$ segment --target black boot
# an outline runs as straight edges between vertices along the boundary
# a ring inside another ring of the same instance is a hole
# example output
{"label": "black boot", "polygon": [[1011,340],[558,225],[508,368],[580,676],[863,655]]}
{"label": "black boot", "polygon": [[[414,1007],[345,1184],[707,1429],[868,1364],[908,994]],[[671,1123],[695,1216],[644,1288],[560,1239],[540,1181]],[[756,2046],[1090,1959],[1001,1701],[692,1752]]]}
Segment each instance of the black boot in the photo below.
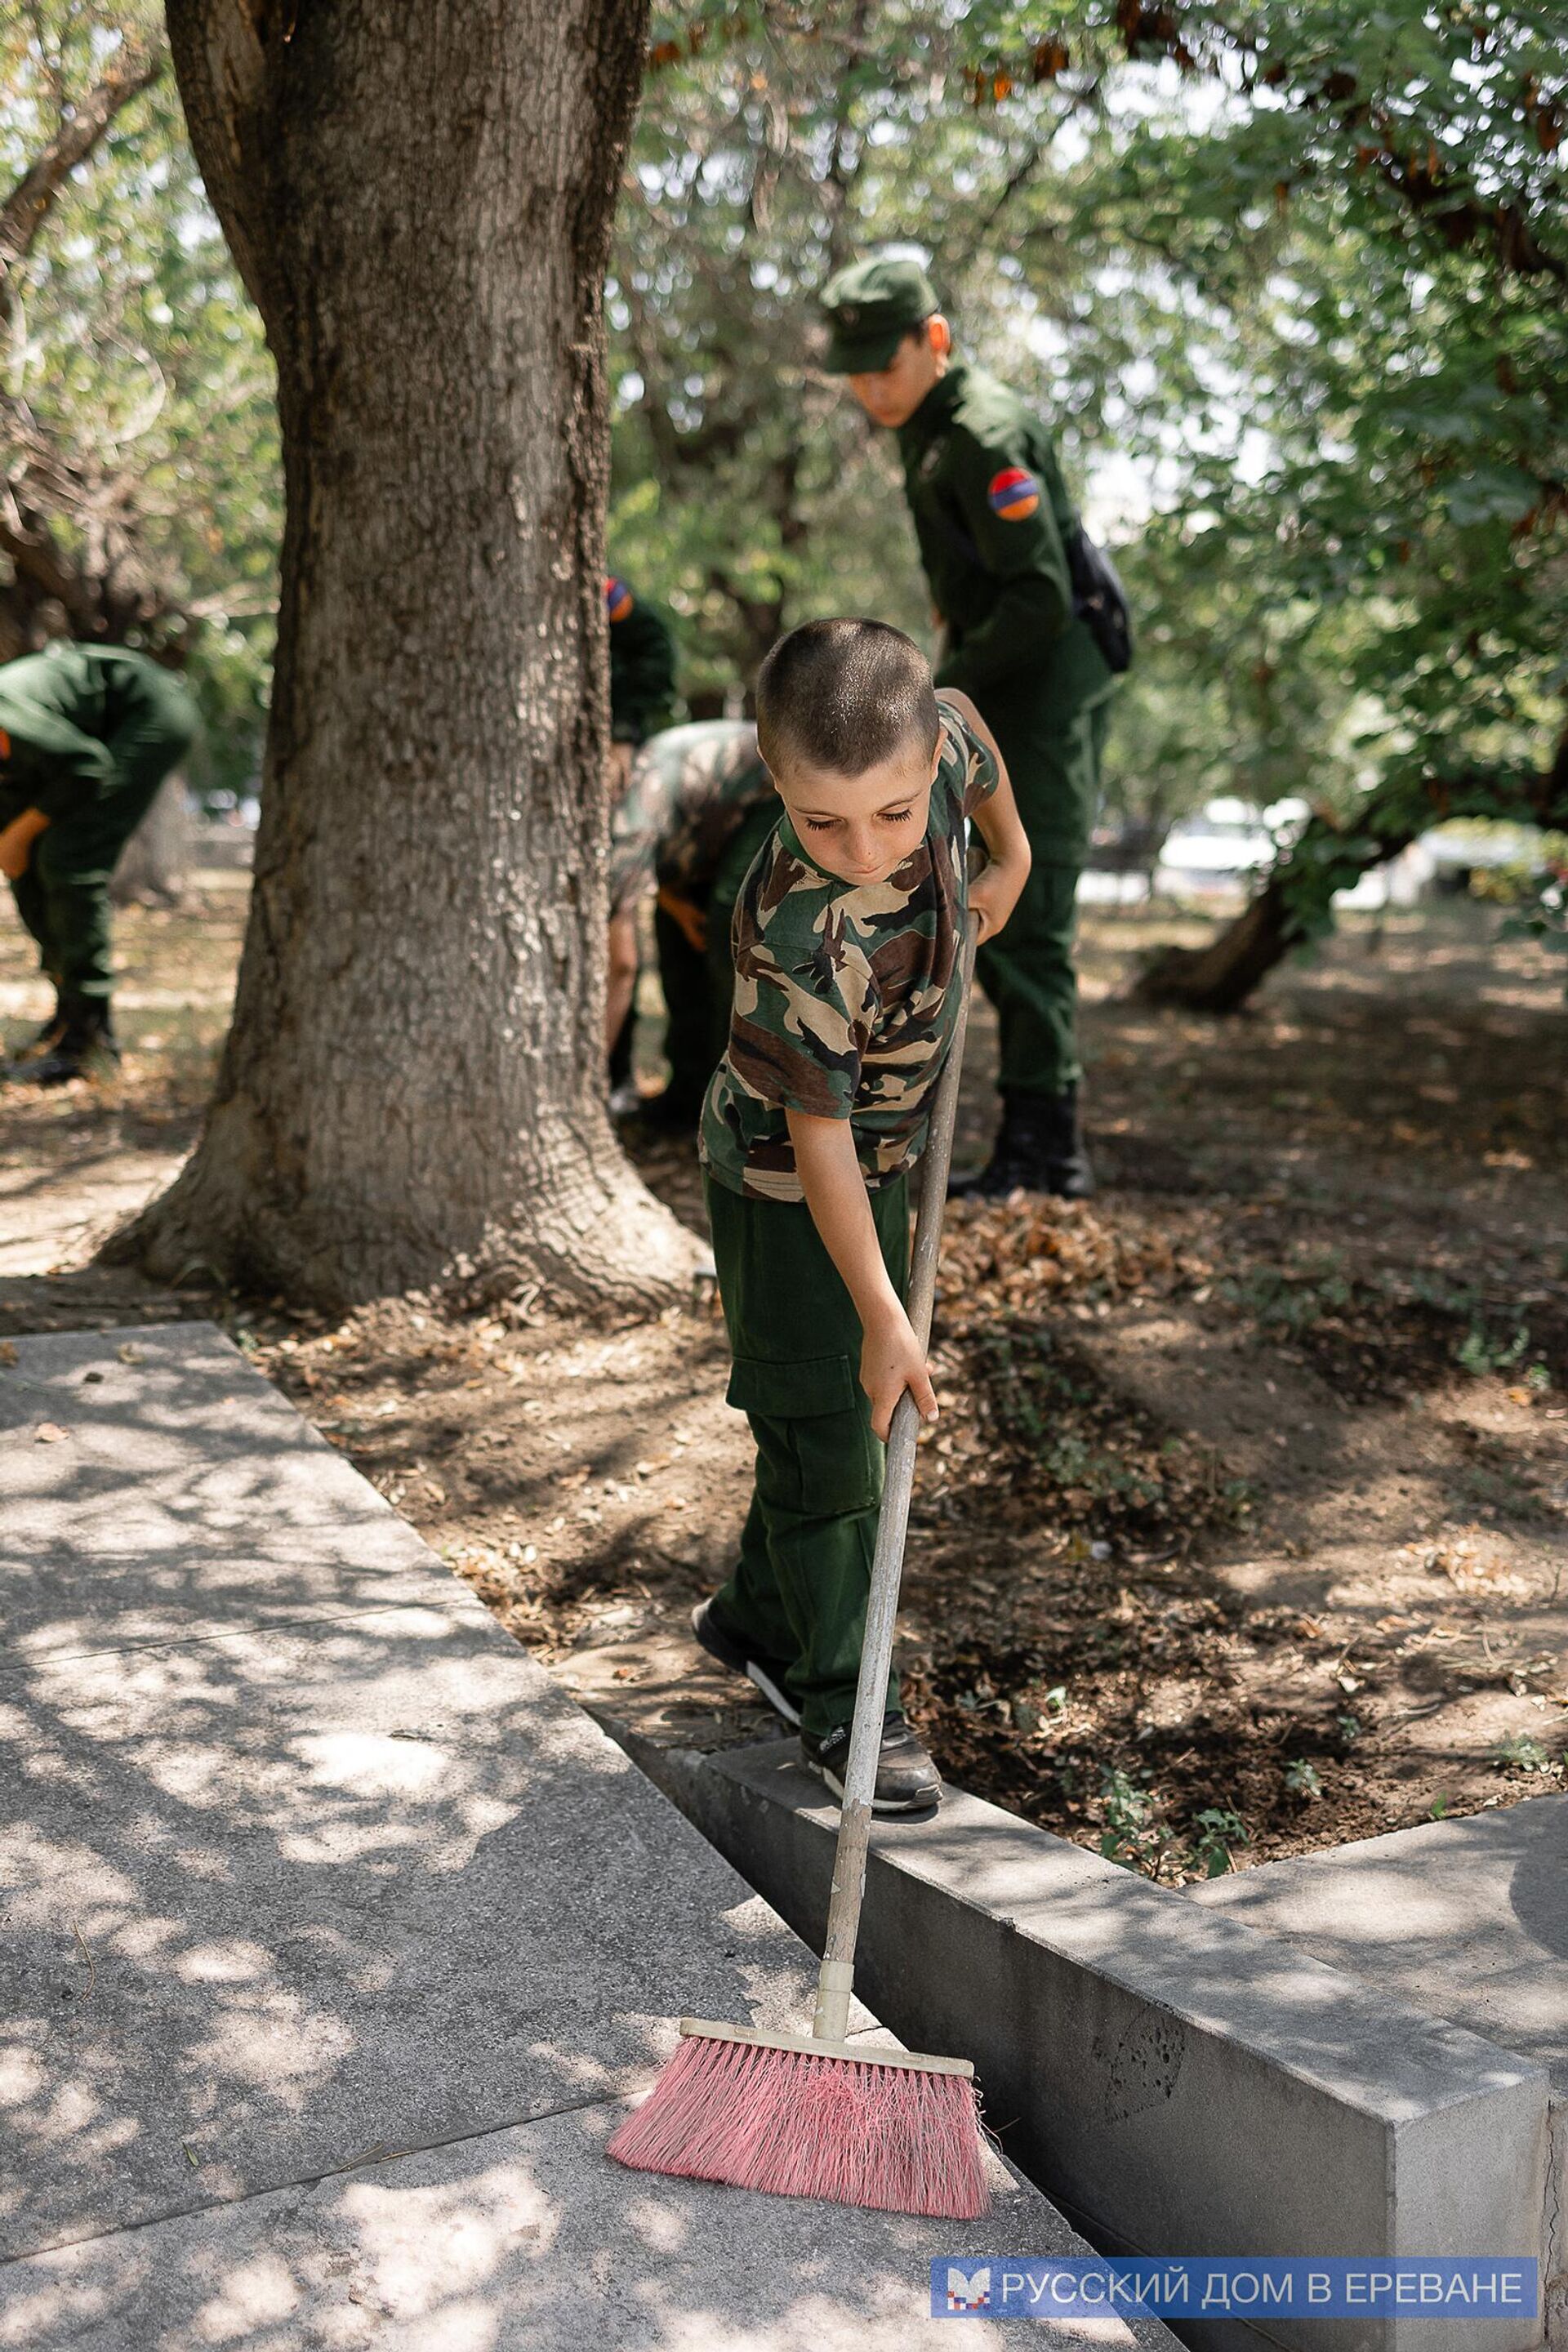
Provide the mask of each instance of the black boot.
{"label": "black boot", "polygon": [[109,1003],[101,999],[62,999],[60,1032],[55,1044],[40,1058],[24,1064],[13,1073],[20,1081],[45,1088],[62,1085],[79,1077],[100,1075],[120,1062],[120,1049],[114,1037]]}
{"label": "black boot", "polygon": [[1095,1192],[1095,1181],[1079,1123],[1077,1084],[1054,1096],[1013,1089],[1003,1090],[1003,1118],[990,1160],[976,1176],[953,1181],[949,1189],[950,1198],[1001,1200],[1020,1188],[1068,1199],[1087,1199]]}
{"label": "black boot", "polygon": [[65,1015],[58,991],[54,1011],[34,1035],[11,1056],[6,1066],[6,1074],[19,1076],[26,1067],[49,1053],[59,1042],[65,1028]]}

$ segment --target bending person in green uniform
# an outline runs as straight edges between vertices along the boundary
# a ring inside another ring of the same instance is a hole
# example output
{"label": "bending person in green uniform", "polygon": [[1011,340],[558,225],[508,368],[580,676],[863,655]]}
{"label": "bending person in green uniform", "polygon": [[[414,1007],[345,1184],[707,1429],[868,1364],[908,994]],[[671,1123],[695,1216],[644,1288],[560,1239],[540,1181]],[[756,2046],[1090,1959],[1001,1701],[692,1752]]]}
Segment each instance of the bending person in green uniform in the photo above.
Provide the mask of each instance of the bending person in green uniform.
{"label": "bending person in green uniform", "polygon": [[826,369],[844,375],[871,421],[897,431],[908,503],[943,635],[935,682],[970,695],[1001,747],[1033,854],[1032,874],[1004,936],[982,946],[976,973],[998,1013],[1003,1118],[989,1165],[960,1190],[998,1198],[1021,1186],[1072,1198],[1090,1194],[1094,1180],[1080,1132],[1073,940],[1077,887],[1099,799],[1101,749],[1113,676],[1075,603],[1067,549],[1078,526],[1047,430],[1008,387],[952,354],[951,333],[925,270],[910,259],[856,264],[832,278],[821,299],[832,332]]}
{"label": "bending person in green uniform", "polygon": [[675,727],[655,737],[636,755],[628,790],[612,815],[607,1024],[612,1051],[629,1018],[637,975],[637,910],[648,889],[656,887],[655,936],[668,1020],[665,1046],[671,1076],[663,1094],[646,1099],[627,1086],[612,1094],[612,1109],[638,1112],[647,1124],[673,1129],[696,1128],[707,1084],[728,1039],[732,977],[729,934],[733,908],[748,868],[777,818],[777,801],[751,723],[720,719]]}
{"label": "bending person in green uniform", "polygon": [[87,1074],[94,1060],[119,1059],[111,1022],[110,881],[125,844],[193,739],[196,718],[187,691],[173,675],[142,654],[121,647],[66,644],[0,667],[0,869],[9,880],[19,915],[39,947],[41,969],[56,986],[56,1008],[35,1040],[8,1067],[6,1075],[48,1087]]}

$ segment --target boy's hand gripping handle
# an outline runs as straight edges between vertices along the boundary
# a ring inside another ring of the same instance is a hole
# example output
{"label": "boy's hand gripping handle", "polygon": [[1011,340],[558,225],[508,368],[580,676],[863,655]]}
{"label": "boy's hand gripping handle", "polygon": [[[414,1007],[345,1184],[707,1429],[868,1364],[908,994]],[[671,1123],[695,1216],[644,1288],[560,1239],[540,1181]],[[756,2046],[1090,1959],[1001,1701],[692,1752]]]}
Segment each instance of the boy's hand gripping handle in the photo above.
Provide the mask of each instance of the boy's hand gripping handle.
{"label": "boy's hand gripping handle", "polygon": [[[908,1389],[894,1408],[887,1450],[884,1483],[837,1847],[828,1922],[812,2031],[815,2039],[842,2043],[847,2029],[855,1949],[863,1895],[871,1810],[884,1718],[919,1432],[919,1415]],[[929,1341],[976,945],[977,918],[968,914],[958,977],[961,992],[955,1033],[937,1087],[931,1116],[917,1217],[908,1309],[910,1324],[923,1350]]]}

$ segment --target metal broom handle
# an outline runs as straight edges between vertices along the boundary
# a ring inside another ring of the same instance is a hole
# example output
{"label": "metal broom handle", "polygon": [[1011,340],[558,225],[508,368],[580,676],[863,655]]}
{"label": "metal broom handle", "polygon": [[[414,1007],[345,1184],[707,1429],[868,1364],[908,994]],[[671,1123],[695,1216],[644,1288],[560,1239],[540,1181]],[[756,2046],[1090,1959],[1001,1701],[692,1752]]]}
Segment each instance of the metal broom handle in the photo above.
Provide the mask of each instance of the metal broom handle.
{"label": "metal broom handle", "polygon": [[[841,2043],[846,2038],[852,1989],[854,1955],[863,1898],[873,1797],[884,1718],[920,1426],[914,1398],[907,1389],[894,1408],[887,1449],[884,1482],[835,1861],[827,1928],[812,2030],[814,2039]],[[961,992],[957,1022],[933,1102],[918,1210],[908,1306],[909,1319],[923,1350],[929,1342],[976,946],[977,917],[967,914],[960,971]]]}

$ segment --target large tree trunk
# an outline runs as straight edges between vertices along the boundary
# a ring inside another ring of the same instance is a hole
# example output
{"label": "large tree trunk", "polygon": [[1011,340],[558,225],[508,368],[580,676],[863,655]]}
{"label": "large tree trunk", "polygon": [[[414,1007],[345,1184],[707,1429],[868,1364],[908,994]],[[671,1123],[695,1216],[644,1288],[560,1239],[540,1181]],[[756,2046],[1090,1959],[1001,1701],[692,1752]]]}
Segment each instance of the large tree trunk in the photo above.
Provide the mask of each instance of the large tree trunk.
{"label": "large tree trunk", "polygon": [[602,583],[607,438],[601,299],[610,215],[640,71],[647,0],[169,0],[171,43],[199,162],[277,359],[287,499],[278,648],[252,905],[232,1029],[201,1144],[179,1180],[116,1247],[165,1278],[201,1264],[232,1281],[333,1305],[462,1276],[494,1292],[531,1277],[578,1297],[653,1303],[688,1279],[696,1244],[639,1184],[616,1146],[603,1101],[605,657]]}
{"label": "large tree trunk", "polygon": [[1287,951],[1290,941],[1282,891],[1278,881],[1271,879],[1215,939],[1201,948],[1166,947],[1150,957],[1130,992],[1140,1003],[1223,1013],[1238,1010]]}

